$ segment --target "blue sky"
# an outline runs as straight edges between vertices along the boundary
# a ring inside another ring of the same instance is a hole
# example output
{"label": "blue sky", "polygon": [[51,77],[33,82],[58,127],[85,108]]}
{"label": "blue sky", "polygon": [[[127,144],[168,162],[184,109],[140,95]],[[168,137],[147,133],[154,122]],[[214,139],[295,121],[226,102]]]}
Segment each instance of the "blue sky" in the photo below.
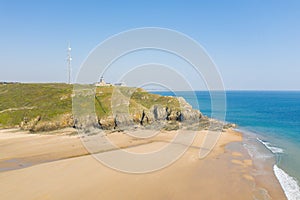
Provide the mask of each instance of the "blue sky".
{"label": "blue sky", "polygon": [[0,55],[0,81],[43,82],[63,82],[67,80],[66,61],[65,62],[67,42],[71,40],[73,60],[73,79],[75,78],[81,64],[95,46],[108,37],[129,29],[143,27],[162,27],[176,30],[190,36],[205,48],[218,67],[223,79],[226,89],[237,90],[300,90],[300,1],[259,0],[239,1],[120,1],[27,1],[1,0],[0,5]]}

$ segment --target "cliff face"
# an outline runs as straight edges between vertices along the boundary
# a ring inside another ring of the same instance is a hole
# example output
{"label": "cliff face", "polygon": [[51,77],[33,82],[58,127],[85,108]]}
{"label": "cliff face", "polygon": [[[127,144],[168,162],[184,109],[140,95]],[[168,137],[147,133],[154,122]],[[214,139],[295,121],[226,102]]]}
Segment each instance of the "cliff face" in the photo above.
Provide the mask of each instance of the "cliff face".
{"label": "cliff face", "polygon": [[[137,88],[115,87],[98,87],[95,94],[89,94],[91,95],[95,95],[96,102],[95,106],[96,110],[96,116],[82,113],[74,117],[76,118],[75,126],[79,128],[90,127],[97,127],[104,129],[109,129],[120,130],[140,127],[140,128],[163,129],[177,129],[182,123],[194,124],[202,120],[208,120],[207,118],[202,116],[201,112],[192,108],[182,97],[177,98],[175,97],[166,97],[149,93],[147,91]],[[91,99],[86,95],[90,95],[79,90],[76,95],[78,99],[74,102],[86,102],[85,99]],[[78,110],[89,107],[83,103],[78,103]]]}
{"label": "cliff face", "polygon": [[120,113],[107,117],[103,117],[99,116],[98,120],[99,126],[103,129],[124,129],[132,127],[149,127],[155,128],[161,125],[181,123],[196,123],[200,121],[203,117],[201,113],[197,110],[193,110],[189,104],[182,98],[178,98],[177,100],[180,101],[183,106],[182,108],[177,108],[170,105],[153,104],[149,109],[145,108],[140,108],[135,109],[132,113]]}

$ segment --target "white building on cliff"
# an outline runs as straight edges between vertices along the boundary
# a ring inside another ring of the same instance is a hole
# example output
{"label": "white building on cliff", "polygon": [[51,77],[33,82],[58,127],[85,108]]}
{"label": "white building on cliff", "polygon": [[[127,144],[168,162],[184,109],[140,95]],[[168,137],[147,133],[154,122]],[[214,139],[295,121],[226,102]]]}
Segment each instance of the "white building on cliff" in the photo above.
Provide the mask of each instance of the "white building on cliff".
{"label": "white building on cliff", "polygon": [[112,86],[112,84],[108,83],[106,83],[103,76],[101,76],[100,79],[100,81],[96,83],[95,82],[95,86]]}
{"label": "white building on cliff", "polygon": [[103,76],[101,76],[99,82],[97,82],[96,81],[95,86],[114,86],[112,85],[117,86],[125,86],[127,85],[123,82],[119,82],[114,84],[108,83],[106,83]]}

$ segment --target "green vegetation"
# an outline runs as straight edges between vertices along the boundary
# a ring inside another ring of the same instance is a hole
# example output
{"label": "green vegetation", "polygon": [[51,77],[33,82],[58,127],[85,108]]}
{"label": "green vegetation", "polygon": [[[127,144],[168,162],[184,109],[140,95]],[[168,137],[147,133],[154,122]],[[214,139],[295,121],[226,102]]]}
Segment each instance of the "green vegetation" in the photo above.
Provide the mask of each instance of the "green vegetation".
{"label": "green vegetation", "polygon": [[19,126],[23,120],[30,120],[40,115],[41,121],[48,121],[52,120],[58,116],[67,113],[71,113],[72,107],[71,101],[72,85],[55,83],[51,84],[25,84],[18,83],[14,84],[0,84],[0,127],[3,128]]}
{"label": "green vegetation", "polygon": [[[18,83],[14,84],[0,84],[0,128],[18,127],[24,122],[29,122],[34,120],[38,121],[39,124],[44,123],[56,122],[56,126],[53,125],[54,129],[61,127],[57,123],[58,120],[62,120],[67,115],[71,116],[72,110],[72,101],[73,85],[70,85],[61,83],[33,84]],[[164,107],[168,107],[174,110],[180,110],[179,102],[176,98],[170,97],[165,97],[158,95],[149,93],[141,88],[117,87],[112,87],[97,87],[95,91],[89,91],[89,97],[95,100],[95,108],[98,119],[103,119],[112,116],[112,102],[118,102],[115,104],[119,106],[116,110],[129,109],[130,114],[135,115],[136,113],[138,119],[144,110],[149,111],[153,105],[160,105]],[[86,90],[81,93],[74,92],[79,99],[74,102],[78,103],[82,111],[89,111],[88,107],[92,106],[86,102],[87,99]],[[128,108],[128,104],[124,103],[124,100],[130,103]],[[66,126],[70,126],[70,123],[65,122]],[[76,85],[76,89],[80,88],[80,85]],[[80,95],[84,96],[81,102]],[[46,130],[48,129],[41,128],[38,130]],[[123,104],[117,101],[123,100]],[[86,86],[81,87],[86,88]]]}
{"label": "green vegetation", "polygon": [[[155,94],[152,94],[140,88],[117,87],[98,87],[96,90],[96,100],[95,104],[97,116],[100,118],[103,118],[112,115],[112,109],[111,107],[118,103],[117,101],[121,99],[125,101],[128,101],[129,105],[129,113],[133,114],[142,112],[144,110],[149,110],[154,105],[160,105],[164,107],[172,107],[173,109],[180,110],[180,106],[178,100],[173,97],[166,97]],[[115,109],[119,111],[121,110],[128,109],[128,106],[123,104],[124,108],[125,109],[119,108]]]}

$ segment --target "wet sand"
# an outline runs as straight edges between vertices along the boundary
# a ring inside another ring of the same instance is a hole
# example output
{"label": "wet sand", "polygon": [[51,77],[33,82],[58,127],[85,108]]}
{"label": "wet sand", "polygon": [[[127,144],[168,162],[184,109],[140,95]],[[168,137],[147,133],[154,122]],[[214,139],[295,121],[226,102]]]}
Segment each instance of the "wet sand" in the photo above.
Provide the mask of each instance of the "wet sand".
{"label": "wet sand", "polygon": [[[16,130],[0,130],[0,137],[0,178],[1,198],[6,199],[133,199],[244,199],[285,199],[282,190],[269,188],[270,185],[258,182],[253,174],[255,169],[250,158],[244,152],[232,151],[225,148],[228,143],[239,142],[243,139],[241,134],[231,130],[223,132],[217,144],[211,153],[205,159],[198,159],[199,149],[206,133],[204,131],[198,132],[193,143],[179,160],[167,167],[154,172],[141,174],[131,174],[117,171],[103,165],[87,152],[78,136],[69,136],[60,134],[71,130],[64,130],[54,135],[30,134]],[[121,132],[106,134],[118,146],[126,150],[138,153],[151,151],[163,146],[170,141],[173,136],[172,132],[164,132],[151,139],[137,139]],[[280,185],[274,182],[275,187]]]}

